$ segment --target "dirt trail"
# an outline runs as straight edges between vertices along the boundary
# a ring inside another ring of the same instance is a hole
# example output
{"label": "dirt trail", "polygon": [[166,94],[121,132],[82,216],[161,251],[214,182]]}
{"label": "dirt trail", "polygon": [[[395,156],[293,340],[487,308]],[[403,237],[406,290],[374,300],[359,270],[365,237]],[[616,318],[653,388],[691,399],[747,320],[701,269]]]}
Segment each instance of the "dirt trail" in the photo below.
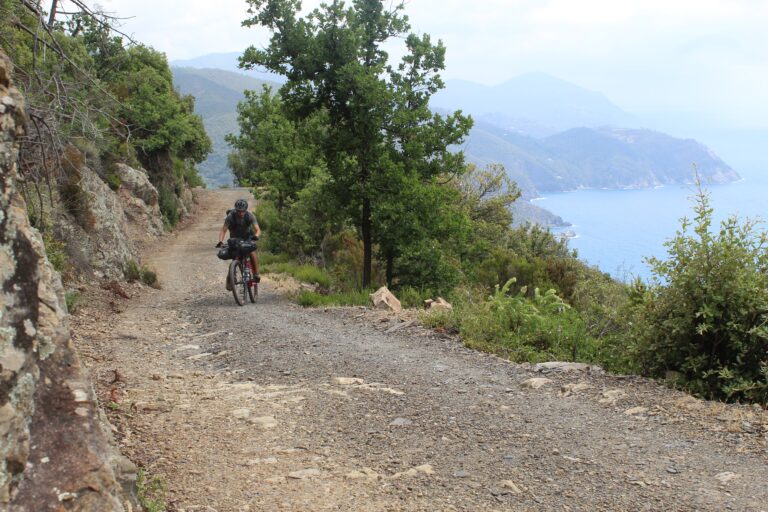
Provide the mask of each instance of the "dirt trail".
{"label": "dirt trail", "polygon": [[290,303],[277,292],[275,280],[264,279],[258,304],[238,307],[223,286],[226,263],[216,259],[213,245],[225,211],[242,191],[202,191],[197,220],[159,245],[149,259],[159,272],[163,290],[140,290],[131,300],[111,299],[99,290],[74,319],[76,340],[98,382],[101,400],[117,402],[108,413],[123,452],[167,482],[169,511],[274,511],[504,510],[527,511],[711,510],[768,511],[768,417],[760,409],[702,402],[638,378],[616,378],[593,372],[543,372],[466,349],[455,339],[428,331],[395,316],[358,308],[307,310]]}

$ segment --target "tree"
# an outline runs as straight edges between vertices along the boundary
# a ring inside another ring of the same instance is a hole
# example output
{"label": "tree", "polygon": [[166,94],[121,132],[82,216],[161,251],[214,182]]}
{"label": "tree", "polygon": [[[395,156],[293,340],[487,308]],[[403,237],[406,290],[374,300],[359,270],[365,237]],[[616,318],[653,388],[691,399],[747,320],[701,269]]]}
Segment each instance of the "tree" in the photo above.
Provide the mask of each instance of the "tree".
{"label": "tree", "polygon": [[340,0],[325,4],[305,18],[298,18],[300,2],[296,0],[248,0],[250,17],[243,22],[247,26],[264,26],[273,32],[267,49],[248,48],[241,58],[241,67],[261,66],[286,76],[288,82],[279,90],[289,119],[304,119],[321,110],[328,115],[328,128],[323,147],[330,177],[329,189],[340,207],[357,221],[364,249],[362,286],[370,285],[373,244],[377,241],[394,246],[384,249],[392,256],[398,242],[385,235],[373,222],[378,209],[397,199],[397,185],[415,181],[426,186],[442,172],[461,172],[462,157],[451,155],[446,147],[461,142],[472,122],[458,113],[445,119],[428,111],[428,98],[443,85],[437,74],[444,66],[444,49],[441,43],[433,46],[428,37],[407,36],[406,55],[397,70],[388,66],[388,55],[381,46],[386,42],[410,29],[401,3],[387,12],[381,0],[353,0],[349,8]]}
{"label": "tree", "polygon": [[324,167],[324,161],[318,144],[327,128],[322,110],[303,120],[291,121],[285,116],[280,98],[271,93],[271,88],[265,85],[261,93],[245,90],[245,99],[238,104],[238,122],[241,132],[237,135],[227,135],[226,140],[237,151],[230,156],[229,164],[240,183],[266,188],[275,200],[278,210],[282,211],[288,202],[295,200],[312,175],[313,169]]}

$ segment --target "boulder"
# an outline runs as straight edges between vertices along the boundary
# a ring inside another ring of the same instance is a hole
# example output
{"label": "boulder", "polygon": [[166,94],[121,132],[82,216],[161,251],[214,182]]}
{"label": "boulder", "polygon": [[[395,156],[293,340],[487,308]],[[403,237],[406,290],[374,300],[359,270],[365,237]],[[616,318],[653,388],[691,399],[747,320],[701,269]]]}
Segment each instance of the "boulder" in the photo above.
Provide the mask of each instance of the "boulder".
{"label": "boulder", "polygon": [[141,200],[148,206],[157,206],[159,202],[159,194],[156,188],[152,185],[146,172],[142,169],[136,169],[122,163],[116,163],[115,170],[121,181],[120,189],[130,192],[131,195]]}
{"label": "boulder", "polygon": [[375,308],[382,309],[388,309],[395,312],[401,311],[402,307],[400,301],[390,292],[386,285],[370,295],[371,302]]}

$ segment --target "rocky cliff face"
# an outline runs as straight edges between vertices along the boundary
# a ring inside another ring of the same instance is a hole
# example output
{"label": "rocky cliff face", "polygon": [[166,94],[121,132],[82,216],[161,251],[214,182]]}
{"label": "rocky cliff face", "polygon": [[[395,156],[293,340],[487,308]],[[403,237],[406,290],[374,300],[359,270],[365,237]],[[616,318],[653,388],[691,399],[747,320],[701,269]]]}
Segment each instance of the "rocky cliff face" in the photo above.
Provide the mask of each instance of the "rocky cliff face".
{"label": "rocky cliff face", "polygon": [[15,189],[17,147],[16,140],[24,131],[23,100],[10,83],[10,64],[0,52],[0,285],[2,289],[0,296],[0,509],[18,512],[74,510],[81,511],[122,511],[132,508],[122,486],[130,489],[135,468],[115,451],[103,428],[94,394],[70,340],[61,282],[46,259],[41,236],[29,225],[23,200]]}

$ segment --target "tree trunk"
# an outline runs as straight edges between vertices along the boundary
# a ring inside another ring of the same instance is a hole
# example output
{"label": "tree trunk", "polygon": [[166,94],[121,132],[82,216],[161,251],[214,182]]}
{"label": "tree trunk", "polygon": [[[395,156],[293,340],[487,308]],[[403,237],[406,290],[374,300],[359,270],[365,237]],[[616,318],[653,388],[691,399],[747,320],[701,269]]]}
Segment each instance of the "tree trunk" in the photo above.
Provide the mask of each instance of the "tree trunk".
{"label": "tree trunk", "polygon": [[386,255],[386,277],[387,287],[391,289],[392,285],[394,269],[394,256],[391,252]]}
{"label": "tree trunk", "polygon": [[56,17],[57,11],[58,0],[52,0],[49,16],[48,23],[48,28],[52,28],[54,22]]}
{"label": "tree trunk", "polygon": [[361,224],[364,250],[363,273],[362,286],[364,290],[369,287],[371,283],[372,265],[372,254],[371,211],[370,198],[364,196],[363,200],[362,215],[362,222]]}

